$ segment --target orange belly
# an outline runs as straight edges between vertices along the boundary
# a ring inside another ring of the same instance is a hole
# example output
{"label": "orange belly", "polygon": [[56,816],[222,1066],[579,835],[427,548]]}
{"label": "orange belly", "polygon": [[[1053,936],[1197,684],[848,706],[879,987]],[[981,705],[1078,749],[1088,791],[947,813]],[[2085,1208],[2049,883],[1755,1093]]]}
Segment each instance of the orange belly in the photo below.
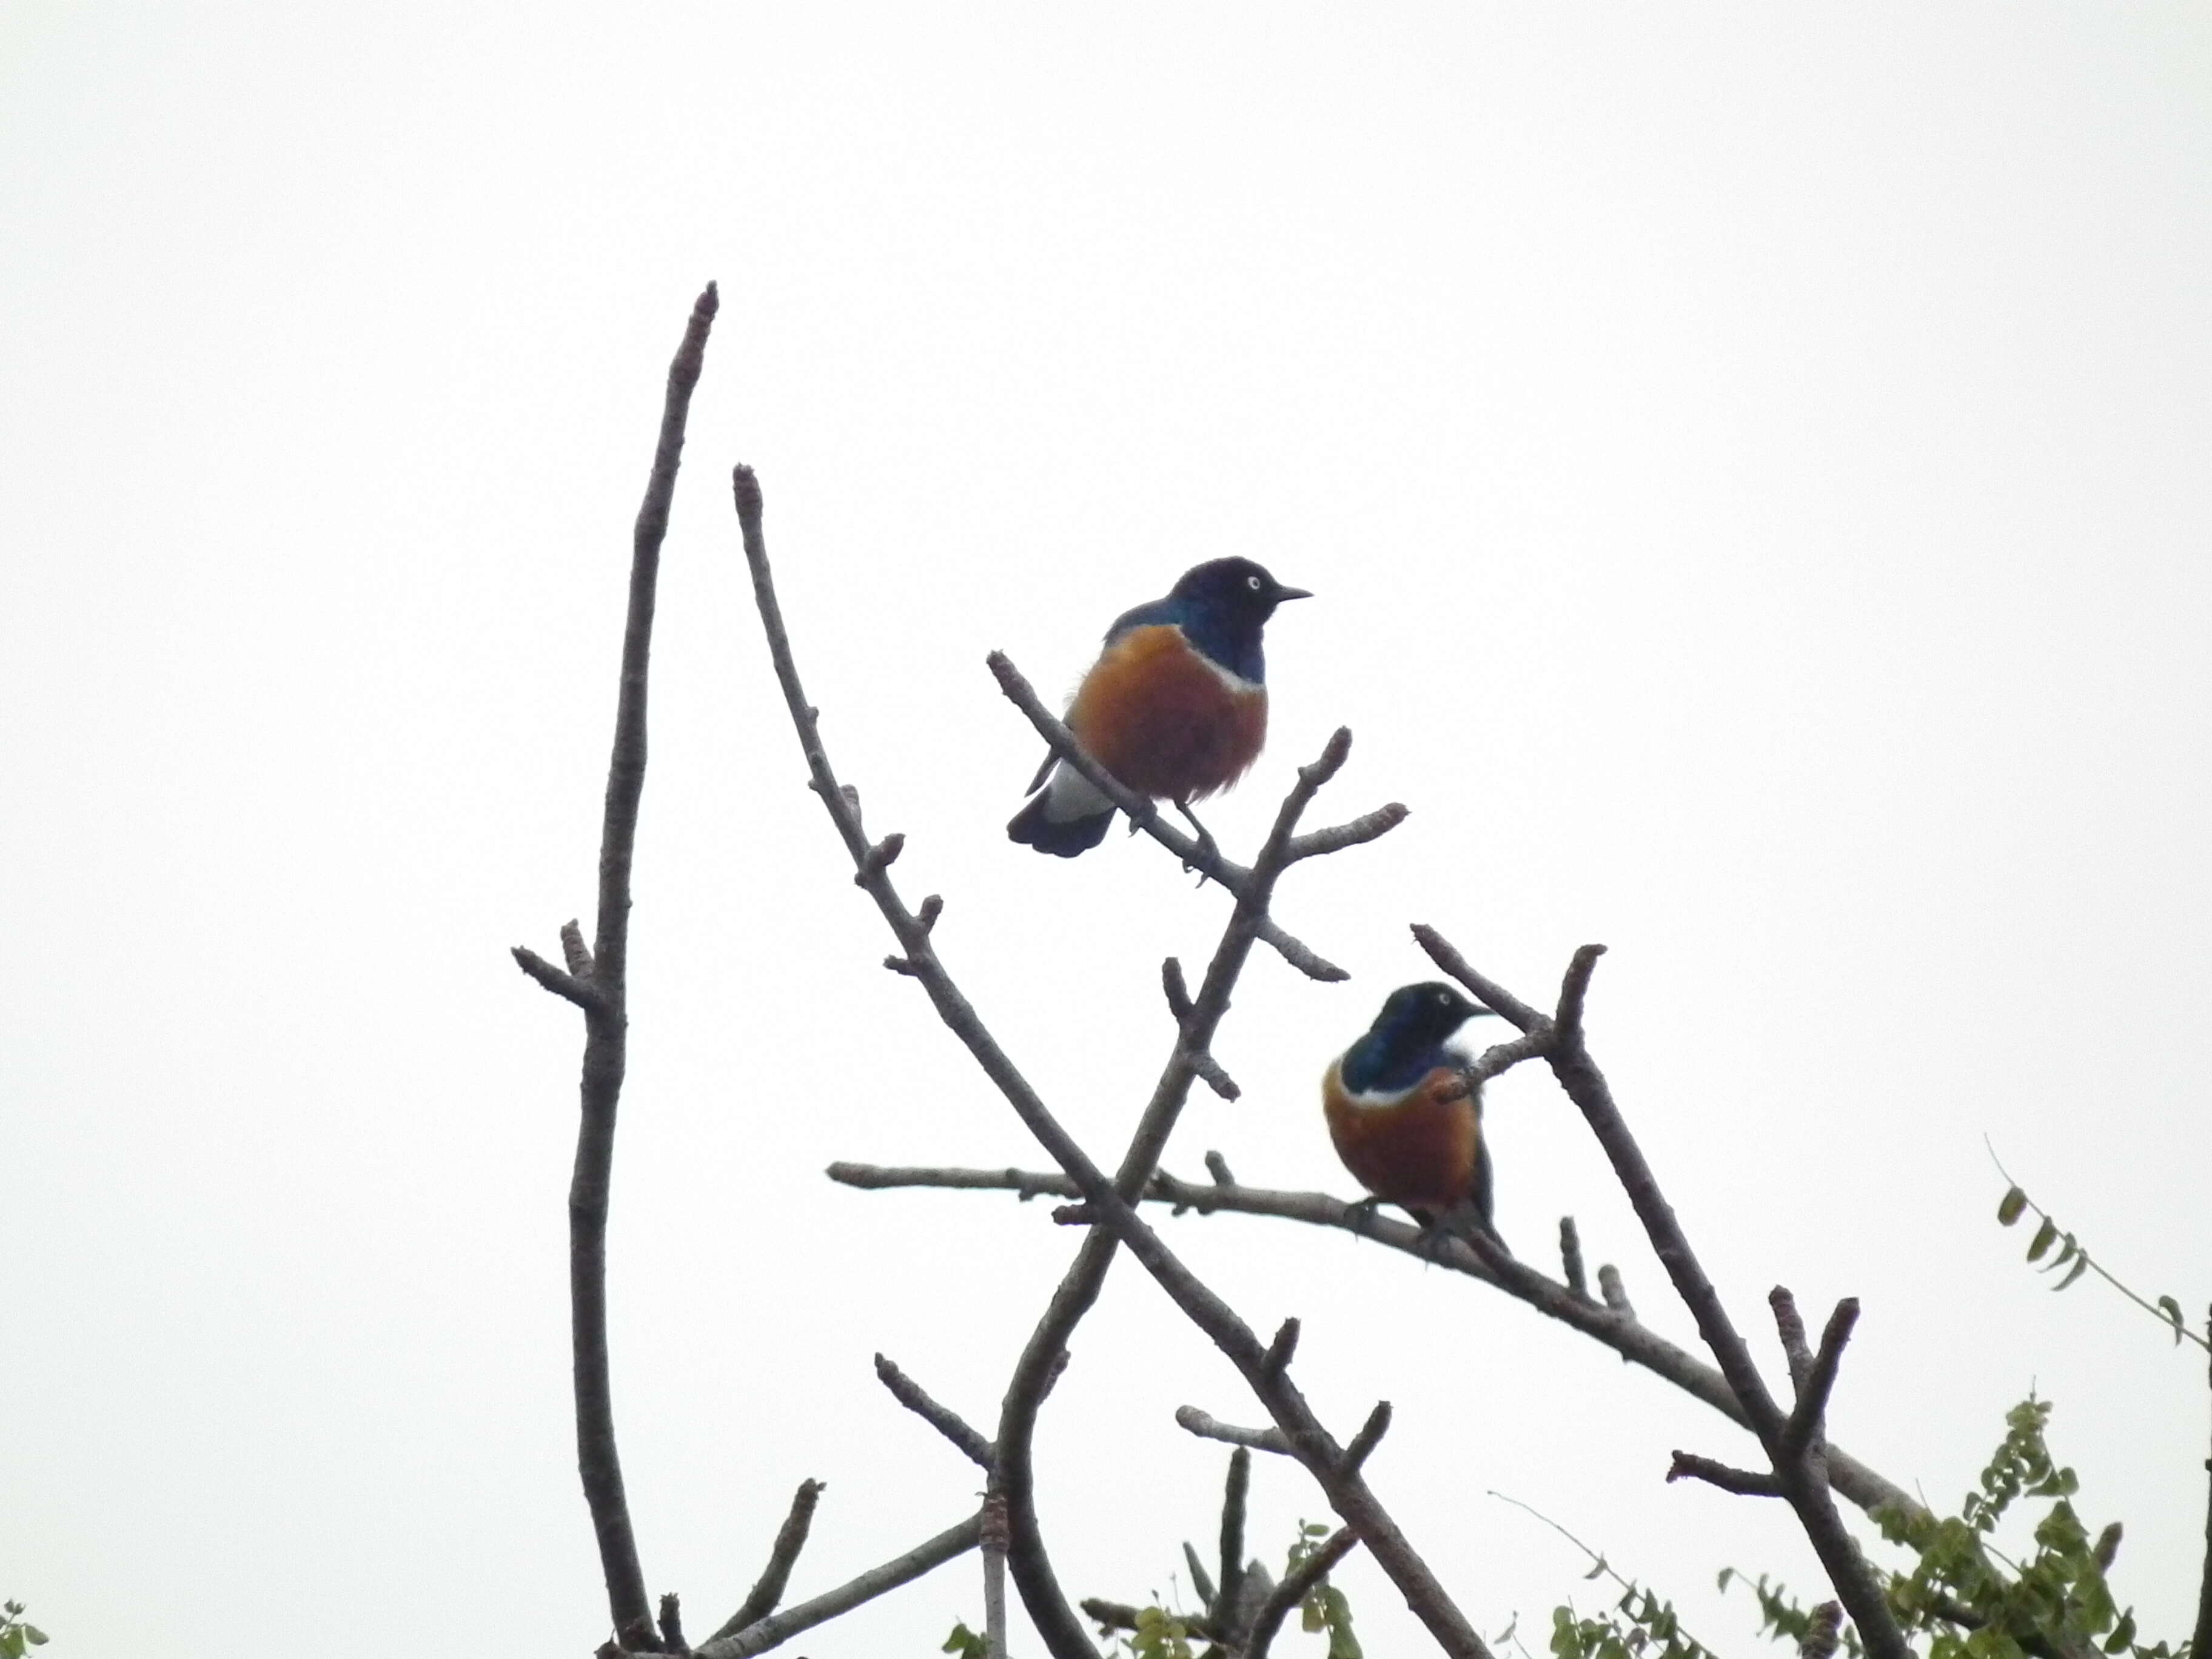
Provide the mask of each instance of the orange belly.
{"label": "orange belly", "polygon": [[1226,683],[1172,625],[1157,624],[1135,629],[1108,647],[1080,686],[1066,722],[1083,746],[1124,786],[1143,794],[1188,803],[1225,788],[1251,766],[1264,743],[1267,700],[1263,688],[1239,690]]}
{"label": "orange belly", "polygon": [[1401,1102],[1382,1106],[1356,1104],[1343,1086],[1336,1064],[1332,1064],[1322,1082],[1325,1114],[1335,1149],[1347,1170],[1375,1196],[1401,1206],[1444,1210],[1473,1195],[1477,1167],[1478,1123],[1472,1097],[1439,1098],[1441,1092],[1456,1082],[1456,1073],[1442,1066],[1431,1071]]}

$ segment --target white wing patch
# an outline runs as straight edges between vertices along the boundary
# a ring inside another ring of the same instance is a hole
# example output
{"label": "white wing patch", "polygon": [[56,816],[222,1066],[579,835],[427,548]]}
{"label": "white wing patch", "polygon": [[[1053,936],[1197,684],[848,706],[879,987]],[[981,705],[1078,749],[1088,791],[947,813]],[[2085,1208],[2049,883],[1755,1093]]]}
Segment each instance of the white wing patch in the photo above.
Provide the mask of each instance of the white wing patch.
{"label": "white wing patch", "polygon": [[1047,783],[1045,814],[1048,822],[1060,823],[1091,817],[1113,810],[1112,802],[1077,770],[1062,762],[1055,766]]}

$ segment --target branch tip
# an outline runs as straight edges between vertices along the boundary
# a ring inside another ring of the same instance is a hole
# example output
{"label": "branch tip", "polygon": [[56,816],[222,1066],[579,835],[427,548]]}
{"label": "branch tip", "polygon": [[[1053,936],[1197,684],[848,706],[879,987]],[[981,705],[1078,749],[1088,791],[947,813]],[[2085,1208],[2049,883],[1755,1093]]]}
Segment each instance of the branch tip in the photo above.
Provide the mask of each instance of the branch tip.
{"label": "branch tip", "polygon": [[1559,1234],[1564,1279],[1571,1293],[1583,1301],[1590,1300],[1578,1231],[1574,1218],[1571,1215],[1560,1218]]}
{"label": "branch tip", "polygon": [[1739,1496],[1782,1497],[1782,1490],[1773,1475],[1741,1469],[1679,1449],[1672,1453],[1673,1461],[1665,1478],[1668,1483],[1685,1479],[1696,1479]]}
{"label": "branch tip", "polygon": [[[854,878],[855,886],[866,887],[898,859],[903,849],[905,838],[902,833],[895,832],[887,836],[870,848]],[[853,803],[857,811],[857,800]]]}
{"label": "branch tip", "polygon": [[1378,1401],[1344,1453],[1340,1468],[1344,1476],[1355,1474],[1377,1446],[1389,1425],[1393,1409],[1388,1401]]}

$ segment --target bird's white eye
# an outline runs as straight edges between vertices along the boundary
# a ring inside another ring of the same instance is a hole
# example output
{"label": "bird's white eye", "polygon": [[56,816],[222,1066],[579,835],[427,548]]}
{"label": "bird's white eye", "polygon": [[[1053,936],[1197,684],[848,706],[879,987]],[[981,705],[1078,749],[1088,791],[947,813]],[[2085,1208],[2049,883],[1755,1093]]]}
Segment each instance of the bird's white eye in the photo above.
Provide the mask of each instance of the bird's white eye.
{"label": "bird's white eye", "polygon": [[1262,586],[1261,580],[1256,574],[1247,577],[1247,585],[1249,589],[1255,592],[1260,591]]}
{"label": "bird's white eye", "polygon": [[1451,998],[1449,993],[1439,993],[1436,999],[1437,1005],[1441,1007],[1449,1006],[1451,1001]]}

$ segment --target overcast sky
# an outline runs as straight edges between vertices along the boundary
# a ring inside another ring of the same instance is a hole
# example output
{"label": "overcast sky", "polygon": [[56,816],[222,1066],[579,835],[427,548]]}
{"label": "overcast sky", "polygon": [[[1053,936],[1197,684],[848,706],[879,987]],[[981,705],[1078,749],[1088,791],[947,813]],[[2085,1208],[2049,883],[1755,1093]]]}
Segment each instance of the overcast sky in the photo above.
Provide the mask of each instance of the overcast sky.
{"label": "overcast sky", "polygon": [[[861,1195],[820,1175],[834,1158],[1037,1164],[922,997],[877,965],[889,944],[850,879],[782,717],[742,578],[726,470],[754,463],[808,687],[874,829],[908,836],[898,875],[947,901],[938,937],[955,974],[1095,1158],[1115,1157],[1168,1048],[1161,957],[1203,960],[1228,912],[1154,847],[1120,836],[1071,864],[1005,840],[1039,746],[981,664],[1000,647],[1056,692],[1083,668],[1106,622],[1202,558],[1240,553],[1315,592],[1268,640],[1273,726],[1267,755],[1210,821],[1233,851],[1253,845],[1292,768],[1347,724],[1358,737],[1326,818],[1405,801],[1401,830],[1301,869],[1279,904],[1285,924],[1353,971],[1315,985],[1256,957],[1217,1049],[1244,1097],[1199,1096],[1168,1158],[1220,1148],[1243,1179],[1350,1194],[1320,1118],[1319,1073],[1395,984],[1429,975],[1406,925],[1441,927],[1480,966],[1541,999],[1588,940],[1612,946],[1595,985],[1592,1039],[1707,1265],[1770,1359],[1764,1292],[1865,1304],[1834,1412],[1838,1441],[1949,1509],[2033,1386],[2084,1474],[2085,1519],[2124,1518],[2117,1577],[2147,1630],[2185,1635],[2203,1546],[2202,1358],[2091,1281],[2054,1298],[1995,1224],[1984,1140],[2087,1244],[2148,1293],[2212,1298],[2212,10],[2202,6],[1072,8],[43,4],[0,8],[0,1594],[25,1600],[66,1655],[584,1652],[605,1602],[574,1471],[567,1357],[565,1194],[580,1036],[574,1012],[525,981],[507,947],[589,913],[630,527],[686,311],[708,278],[722,285],[663,573],[611,1240],[615,1394],[646,1572],[712,1629],[751,1583],[793,1486],[829,1482],[794,1597],[939,1531],[972,1505],[976,1474],[880,1391],[881,1348],[988,1430],[1006,1371],[1077,1243],[1042,1206],[945,1193]],[[1304,1320],[1302,1380],[1346,1432],[1386,1396],[1398,1409],[1370,1475],[1486,1633],[1518,1614],[1532,1650],[1588,1564],[1492,1488],[1535,1504],[1676,1601],[1709,1643],[1752,1652],[1751,1603],[1717,1595],[1723,1565],[1814,1586],[1779,1508],[1661,1482],[1671,1448],[1743,1458],[1748,1443],[1710,1411],[1472,1283],[1338,1235],[1241,1218],[1161,1224],[1261,1328]],[[1250,1421],[1241,1384],[1139,1273],[1123,1263],[1047,1411],[1038,1447],[1047,1536],[1071,1593],[1139,1599],[1181,1583],[1176,1544],[1212,1536],[1222,1449],[1184,1436],[1178,1404]],[[1547,1079],[1516,1074],[1489,1113],[1504,1235],[1547,1265],[1563,1212],[1650,1321],[1694,1340],[1580,1120]],[[814,1658],[932,1652],[956,1618],[981,1619],[972,1559],[806,1639]],[[1255,1474],[1255,1546],[1278,1565],[1294,1526],[1325,1505],[1297,1470]],[[1379,1571],[1342,1572],[1370,1653],[1421,1651]]]}

